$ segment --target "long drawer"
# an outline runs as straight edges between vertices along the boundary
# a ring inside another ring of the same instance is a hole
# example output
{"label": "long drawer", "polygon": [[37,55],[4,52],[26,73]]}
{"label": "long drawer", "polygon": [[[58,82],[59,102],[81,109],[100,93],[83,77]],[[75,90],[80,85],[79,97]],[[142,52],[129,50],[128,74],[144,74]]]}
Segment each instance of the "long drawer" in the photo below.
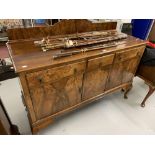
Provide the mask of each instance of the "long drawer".
{"label": "long drawer", "polygon": [[64,65],[62,66],[49,69],[43,70],[37,72],[29,73],[26,75],[28,83],[30,88],[33,87],[39,86],[42,83],[54,82],[58,80],[66,77],[71,76],[75,74],[80,74],[80,73],[82,74],[85,70],[86,63],[85,61],[81,61],[81,62],[69,64],[68,65]]}
{"label": "long drawer", "polygon": [[115,62],[117,62],[126,61],[126,60],[139,56],[137,57],[141,57],[143,53],[142,51],[142,47],[135,47],[137,48],[133,48],[128,50],[121,51],[116,53]]}
{"label": "long drawer", "polygon": [[114,55],[115,54],[109,54],[111,55],[107,55],[100,57],[99,57],[92,59],[88,60],[88,64],[87,71],[89,71],[97,68],[101,68],[105,66],[109,65],[113,63]]}

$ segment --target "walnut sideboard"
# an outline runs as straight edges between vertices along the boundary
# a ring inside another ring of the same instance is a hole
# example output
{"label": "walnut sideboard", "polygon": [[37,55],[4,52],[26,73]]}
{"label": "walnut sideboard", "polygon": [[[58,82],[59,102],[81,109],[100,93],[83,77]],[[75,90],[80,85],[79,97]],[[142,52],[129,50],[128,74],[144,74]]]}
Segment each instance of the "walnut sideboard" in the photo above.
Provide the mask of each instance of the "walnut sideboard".
{"label": "walnut sideboard", "polygon": [[[58,52],[58,50],[53,50],[46,52],[42,52],[40,48],[34,45],[34,40],[39,40],[39,37],[34,39],[35,38],[18,39],[10,40],[7,44],[14,67],[19,76],[23,93],[24,103],[27,109],[31,127],[33,134],[37,132],[42,128],[53,122],[55,118],[59,116],[74,110],[103,97],[105,95],[121,89],[125,91],[124,97],[127,98],[126,94],[131,88],[133,79],[137,69],[139,63],[144,51],[145,47],[145,42],[139,39],[137,39],[131,36],[128,36],[127,39],[123,40],[121,44],[115,47],[97,50],[93,50],[88,52],[75,55],[54,60],[51,56]],[[58,23],[54,28],[59,26],[59,23]],[[65,20],[60,23],[66,22]]]}

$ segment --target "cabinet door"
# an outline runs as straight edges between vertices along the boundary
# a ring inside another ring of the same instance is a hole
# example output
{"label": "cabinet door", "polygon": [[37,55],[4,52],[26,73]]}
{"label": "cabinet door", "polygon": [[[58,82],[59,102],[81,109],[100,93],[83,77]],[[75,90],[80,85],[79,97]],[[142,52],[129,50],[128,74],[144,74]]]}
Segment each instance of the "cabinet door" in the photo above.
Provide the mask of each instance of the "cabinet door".
{"label": "cabinet door", "polygon": [[110,89],[120,85],[124,83],[131,82],[134,76],[139,63],[139,62],[144,50],[144,47],[138,47],[140,48],[135,48],[131,49],[121,52],[116,53],[116,56],[114,62],[109,78],[108,83],[106,89]]}
{"label": "cabinet door", "polygon": [[[40,119],[56,113],[66,109],[77,104],[81,102],[81,92],[83,75],[85,68],[85,62],[81,62],[79,63],[73,64],[55,68],[44,71],[29,74],[27,77],[29,85],[30,93],[34,108],[34,109],[37,119]],[[37,78],[39,75],[39,79]]]}
{"label": "cabinet door", "polygon": [[139,63],[139,57],[138,56],[136,57],[131,59],[131,60],[124,62],[124,65],[122,77],[122,83],[124,83],[131,82],[134,76]]}
{"label": "cabinet door", "polygon": [[93,97],[103,93],[105,89],[106,84],[108,77],[110,68],[113,61],[114,56],[113,54],[111,55],[105,56],[89,60],[88,59],[88,64],[86,72],[84,78],[83,92],[82,99],[85,100]]}

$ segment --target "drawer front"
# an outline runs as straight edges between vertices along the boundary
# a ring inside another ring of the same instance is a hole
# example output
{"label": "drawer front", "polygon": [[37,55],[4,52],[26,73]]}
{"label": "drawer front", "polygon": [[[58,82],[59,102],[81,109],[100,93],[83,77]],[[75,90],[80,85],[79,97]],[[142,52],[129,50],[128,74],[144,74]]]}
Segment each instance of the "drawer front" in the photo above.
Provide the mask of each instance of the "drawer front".
{"label": "drawer front", "polygon": [[101,67],[101,68],[105,66],[110,65],[113,63],[114,55],[115,54],[111,54],[111,55],[104,56],[92,59],[88,60],[88,64],[87,71],[88,71],[99,68]]}
{"label": "drawer front", "polygon": [[84,61],[80,62],[71,64],[58,67],[53,68],[40,71],[27,74],[27,78],[28,84],[30,88],[34,87],[39,86],[42,84],[50,82],[54,82],[58,80],[66,77],[71,76],[75,74],[80,74],[84,73],[86,64],[86,62]]}
{"label": "drawer front", "polygon": [[141,57],[143,53],[143,50],[141,50],[145,48],[142,47],[136,47],[138,48],[134,48],[127,50],[119,52],[116,53],[115,62],[118,62],[125,61],[132,58],[137,57]]}

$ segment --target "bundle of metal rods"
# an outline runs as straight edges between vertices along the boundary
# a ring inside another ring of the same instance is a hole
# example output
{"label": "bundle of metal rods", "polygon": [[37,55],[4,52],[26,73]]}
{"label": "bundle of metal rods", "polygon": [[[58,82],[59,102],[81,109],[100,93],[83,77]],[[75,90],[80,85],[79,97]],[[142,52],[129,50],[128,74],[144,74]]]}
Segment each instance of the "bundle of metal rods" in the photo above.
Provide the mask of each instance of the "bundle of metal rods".
{"label": "bundle of metal rods", "polygon": [[91,47],[82,48],[69,52],[64,52],[58,53],[54,55],[53,54],[53,59],[57,59],[70,56],[75,55],[82,53],[83,53],[95,50],[103,49],[115,47],[119,45],[123,44],[125,43],[121,41],[119,42],[114,42],[105,44],[101,44],[96,46],[89,46]]}
{"label": "bundle of metal rods", "polygon": [[93,34],[88,33],[72,35],[62,37],[58,38],[54,38],[46,37],[48,38],[43,38],[43,40],[39,41],[35,41],[34,44],[42,48],[43,52],[45,52],[52,49],[62,49],[77,47],[83,46],[96,44],[105,43],[113,41],[115,41],[127,38],[127,35],[122,33],[118,33],[102,32],[97,32],[95,33],[91,33]]}

